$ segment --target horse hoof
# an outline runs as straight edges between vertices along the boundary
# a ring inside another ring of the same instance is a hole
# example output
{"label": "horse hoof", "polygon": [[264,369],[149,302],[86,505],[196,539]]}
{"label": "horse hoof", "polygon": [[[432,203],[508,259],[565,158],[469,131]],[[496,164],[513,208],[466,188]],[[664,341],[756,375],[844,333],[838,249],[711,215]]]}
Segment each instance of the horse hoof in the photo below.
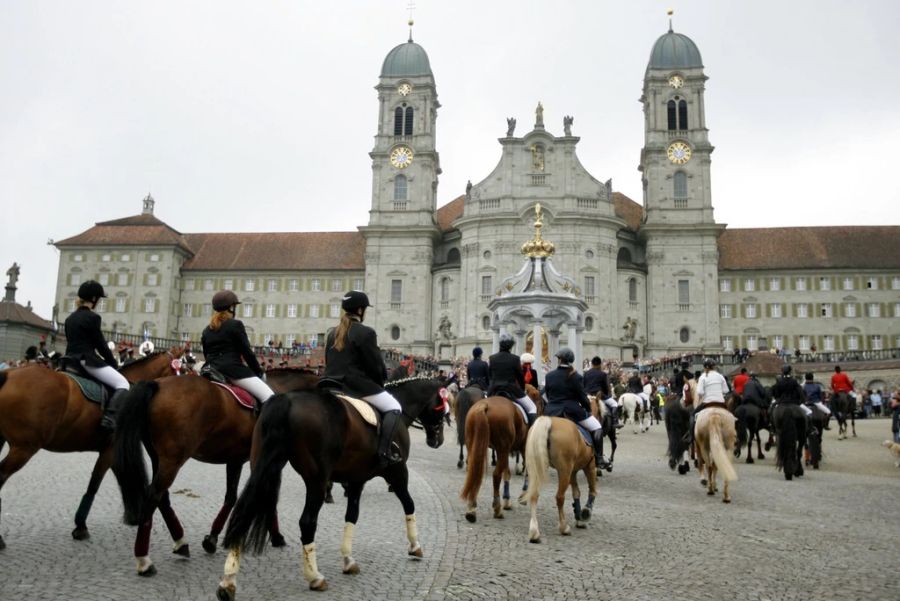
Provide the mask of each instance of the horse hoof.
{"label": "horse hoof", "polygon": [[417,546],[414,550],[408,550],[408,555],[414,557],[419,558],[423,558],[424,556],[424,552],[422,547],[421,546]]}
{"label": "horse hoof", "polygon": [[541,542],[540,537],[538,536],[531,538],[529,540],[530,543],[536,544],[540,544]]}
{"label": "horse hoof", "polygon": [[511,511],[513,508],[512,503],[510,499],[506,499],[504,502],[503,506],[503,510],[507,511]]}
{"label": "horse hoof", "polygon": [[74,540],[80,541],[89,539],[90,535],[88,530],[86,526],[81,526],[74,528],[71,534]]}
{"label": "horse hoof", "polygon": [[334,503],[334,499],[331,493],[329,492],[326,496],[324,502],[324,503],[328,504],[332,504]]}
{"label": "horse hoof", "polygon": [[759,460],[764,460],[766,457],[762,454],[760,453],[757,458]]}
{"label": "horse hoof", "polygon": [[819,470],[819,464],[814,462],[812,466],[814,470]]}
{"label": "horse hoof", "polygon": [[477,518],[475,513],[473,512],[467,512],[465,515],[466,520],[470,523],[475,523]]}
{"label": "horse hoof", "polygon": [[770,443],[766,443],[764,446],[764,447],[766,451],[770,451],[772,446]]}
{"label": "horse hoof", "polygon": [[521,495],[518,499],[518,504],[521,505],[527,505],[527,498],[523,495]]}
{"label": "horse hoof", "polygon": [[324,591],[328,590],[328,585],[327,581],[323,578],[310,582],[309,589],[317,591]]}
{"label": "horse hoof", "polygon": [[463,465],[463,463],[461,460],[457,462],[457,467],[458,469],[462,469]]}
{"label": "horse hoof", "polygon": [[676,468],[676,463],[677,463],[674,459],[670,459],[668,462],[668,464],[671,470],[675,470]]}
{"label": "horse hoof", "polygon": [[591,510],[588,508],[583,508],[581,514],[581,520],[586,521],[590,520],[591,516]]}
{"label": "horse hoof", "polygon": [[611,473],[613,469],[613,465],[611,464],[610,464],[606,467],[606,471],[610,473]]}
{"label": "horse hoof", "polygon": [[576,522],[576,528],[581,529],[586,529],[587,525],[585,522],[578,520]]}
{"label": "horse hoof", "polygon": [[143,571],[138,571],[138,576],[145,577],[150,577],[154,576],[157,572],[155,565],[152,564]]}
{"label": "horse hoof", "polygon": [[493,516],[496,519],[505,519],[505,517],[502,511],[495,510]]}
{"label": "horse hoof", "polygon": [[235,588],[232,586],[227,587],[218,586],[216,593],[216,597],[218,601],[235,601]]}
{"label": "horse hoof", "polygon": [[793,479],[793,475],[789,473],[785,473],[784,476],[787,481],[791,481]]}
{"label": "horse hoof", "polygon": [[173,549],[173,554],[175,554],[186,558],[190,558],[190,553],[189,544],[184,544],[177,548]]}
{"label": "horse hoof", "polygon": [[701,479],[700,482],[701,486],[707,486],[708,482],[706,479]]}
{"label": "horse hoof", "polygon": [[559,532],[562,534],[560,535],[567,536],[571,535],[571,529],[567,524],[565,528]]}
{"label": "horse hoof", "polygon": [[206,535],[203,539],[202,546],[205,551],[210,554],[215,553],[217,549],[217,537],[210,535]]}
{"label": "horse hoof", "polygon": [[754,461],[752,457],[748,456],[746,460],[746,463],[749,464],[754,464]]}
{"label": "horse hoof", "polygon": [[6,545],[4,541],[2,536],[0,536],[0,550],[2,550],[6,548]]}
{"label": "horse hoof", "polygon": [[349,575],[355,575],[360,573],[360,569],[357,563],[355,561],[342,569],[342,573]]}
{"label": "horse hoof", "polygon": [[723,503],[729,504],[731,503],[731,499],[729,498],[723,498]]}
{"label": "horse hoof", "polygon": [[276,548],[280,548],[286,546],[286,542],[284,537],[281,533],[276,533],[271,535],[271,543],[272,547]]}

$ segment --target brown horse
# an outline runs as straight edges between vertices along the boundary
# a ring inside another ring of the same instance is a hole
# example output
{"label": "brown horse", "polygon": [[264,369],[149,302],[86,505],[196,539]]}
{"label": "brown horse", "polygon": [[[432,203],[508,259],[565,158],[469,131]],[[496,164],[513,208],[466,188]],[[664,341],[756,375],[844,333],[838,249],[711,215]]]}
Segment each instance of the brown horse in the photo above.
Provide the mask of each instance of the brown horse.
{"label": "brown horse", "polygon": [[[699,469],[701,476],[701,484],[707,487],[707,494],[713,496],[718,489],[716,480],[717,472],[721,472],[723,479],[723,503],[730,503],[729,483],[738,479],[731,461],[736,439],[735,418],[725,407],[708,407],[696,414],[695,423],[695,443],[698,450],[699,460]],[[706,466],[706,474],[704,475],[704,466]]]}
{"label": "brown horse", "polygon": [[[76,527],[71,534],[76,540],[89,538],[86,520],[96,493],[112,461],[111,437],[99,427],[102,411],[100,405],[87,399],[76,382],[68,376],[38,365],[0,371],[0,451],[9,442],[9,452],[0,463],[0,490],[10,476],[22,468],[38,450],[45,449],[55,452],[99,452],[99,457],[95,463],[87,490],[83,496],[75,516]],[[131,382],[173,374],[173,362],[181,358],[182,349],[175,348],[153,354],[122,367],[122,374]],[[0,535],[0,550],[6,546]]]}
{"label": "brown horse", "polygon": [[[585,528],[590,517],[596,494],[596,473],[593,447],[586,443],[574,422],[566,418],[541,416],[537,419],[530,429],[526,443],[525,460],[529,475],[529,481],[526,496],[531,508],[529,535],[530,543],[540,543],[540,535],[537,517],[537,503],[541,488],[547,480],[550,465],[556,468],[559,480],[556,497],[559,520],[559,532],[564,535],[570,534],[571,530],[566,520],[563,509],[566,491],[571,482],[576,528]],[[582,509],[580,501],[580,490],[577,483],[577,471],[583,471],[587,477],[589,494],[586,506]]]}
{"label": "brown horse", "polygon": [[[228,526],[223,544],[229,551],[224,577],[216,591],[220,601],[234,601],[241,552],[248,547],[258,553],[266,546],[268,527],[276,512],[283,468],[289,462],[305,481],[306,500],[300,522],[304,576],[312,590],[324,590],[329,586],[317,567],[315,538],[318,514],[323,504],[327,485],[332,480],[346,485],[348,499],[342,548],[344,574],[357,574],[360,568],[351,555],[353,533],[359,514],[361,493],[366,482],[377,475],[384,478],[403,505],[409,556],[423,557],[418,538],[414,503],[409,493],[406,461],[410,448],[408,431],[402,428],[395,441],[400,447],[403,462],[379,470],[376,453],[377,433],[348,402],[319,390],[296,392],[279,395],[267,403],[254,432],[250,477],[238,500]],[[442,444],[446,404],[441,392],[444,384],[438,380],[408,378],[387,382],[385,386],[400,403],[406,425],[417,419],[424,426],[427,445],[435,449]]]}
{"label": "brown horse", "polygon": [[[149,557],[150,535],[154,510],[158,508],[175,543],[174,553],[189,557],[189,546],[184,539],[184,531],[171,505],[168,490],[184,463],[191,458],[207,463],[226,464],[226,492],[223,504],[203,542],[204,550],[215,553],[218,538],[237,498],[237,489],[243,464],[249,459],[253,429],[256,421],[252,411],[239,405],[229,392],[201,377],[164,378],[154,382],[142,382],[133,389],[126,408],[120,415],[113,467],[122,492],[126,523],[138,526],[134,550],[139,575],[150,576],[157,572]],[[312,389],[320,380],[314,373],[303,370],[277,369],[266,375],[274,390]],[[275,519],[271,525],[273,546],[282,546],[284,542]],[[142,443],[151,459],[152,479],[149,484],[141,449]]]}

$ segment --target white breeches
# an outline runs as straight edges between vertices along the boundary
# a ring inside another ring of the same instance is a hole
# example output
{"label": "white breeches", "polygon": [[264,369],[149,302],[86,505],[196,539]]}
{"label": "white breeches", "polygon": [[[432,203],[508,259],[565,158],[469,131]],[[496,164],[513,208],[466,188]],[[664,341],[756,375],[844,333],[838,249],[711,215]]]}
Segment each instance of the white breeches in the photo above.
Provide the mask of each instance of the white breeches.
{"label": "white breeches", "polygon": [[229,380],[234,384],[246,390],[258,400],[263,403],[276,393],[272,390],[264,381],[257,377]]}
{"label": "white breeches", "polygon": [[812,409],[811,409],[804,404],[800,404],[799,406],[804,413],[807,417],[811,416],[813,412]]}
{"label": "white breeches", "polygon": [[87,372],[94,378],[112,388],[128,390],[130,387],[128,380],[119,372],[115,369],[107,365],[102,367],[93,367],[86,364],[82,359],[81,364]]}
{"label": "white breeches", "polygon": [[831,413],[830,409],[826,406],[821,401],[819,402],[814,403],[817,408],[827,415],[831,415]]}
{"label": "white breeches", "polygon": [[532,400],[526,395],[522,397],[516,401],[526,412],[528,414],[536,414],[537,410],[536,406]]}
{"label": "white breeches", "polygon": [[601,425],[599,421],[593,416],[589,416],[589,417],[577,423],[586,429],[591,432],[601,429]]}
{"label": "white breeches", "polygon": [[402,411],[402,408],[399,402],[387,391],[383,391],[374,395],[364,396],[363,399],[367,401],[381,413],[384,413],[390,411]]}
{"label": "white breeches", "polygon": [[618,408],[618,404],[614,398],[611,397],[603,400],[604,403],[610,411],[614,411]]}

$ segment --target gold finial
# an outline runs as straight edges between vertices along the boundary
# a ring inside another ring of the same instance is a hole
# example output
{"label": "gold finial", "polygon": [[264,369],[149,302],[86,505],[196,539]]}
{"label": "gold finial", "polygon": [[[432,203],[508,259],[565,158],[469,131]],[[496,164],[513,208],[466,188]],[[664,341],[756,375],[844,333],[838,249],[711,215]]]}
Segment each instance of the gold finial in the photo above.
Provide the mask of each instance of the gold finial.
{"label": "gold finial", "polygon": [[540,203],[536,203],[535,208],[535,219],[534,224],[535,230],[535,234],[533,239],[523,244],[521,251],[524,255],[533,258],[545,258],[551,256],[555,251],[555,246],[550,242],[542,239],[541,231],[543,224],[541,207]]}
{"label": "gold finial", "polygon": [[410,29],[409,36],[409,42],[413,42],[412,33],[412,29],[414,22],[412,15],[415,8],[414,1],[410,0],[408,4],[407,8],[409,12],[408,25]]}
{"label": "gold finial", "polygon": [[672,18],[674,11],[671,7],[667,10],[667,14],[669,17],[669,32],[673,32]]}

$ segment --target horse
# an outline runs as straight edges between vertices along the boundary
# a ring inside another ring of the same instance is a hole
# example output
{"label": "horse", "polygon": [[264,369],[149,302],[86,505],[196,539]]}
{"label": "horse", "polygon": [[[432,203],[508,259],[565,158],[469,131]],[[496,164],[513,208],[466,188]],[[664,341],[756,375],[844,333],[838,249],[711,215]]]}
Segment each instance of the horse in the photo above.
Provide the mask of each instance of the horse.
{"label": "horse", "polygon": [[734,409],[734,414],[737,419],[736,426],[738,441],[734,451],[734,456],[740,458],[743,446],[747,445],[747,454],[746,463],[750,464],[754,463],[752,448],[754,437],[757,444],[757,459],[761,460],[765,459],[762,449],[762,444],[759,432],[764,428],[764,420],[762,411],[759,406],[751,402],[745,402]]}
{"label": "horse", "polygon": [[[731,463],[730,454],[733,450],[736,437],[734,417],[727,409],[713,406],[702,410],[696,415],[694,434],[699,456],[699,469],[701,476],[701,484],[707,486],[707,494],[713,496],[718,489],[716,480],[717,471],[721,472],[723,480],[723,503],[730,503],[729,482],[737,480],[737,475]],[[704,478],[703,467],[706,466],[706,477]]]}
{"label": "horse", "polygon": [[[537,516],[537,503],[541,488],[548,478],[549,466],[555,467],[558,473],[558,484],[556,498],[559,523],[559,533],[568,536],[571,532],[563,511],[566,490],[571,483],[576,528],[585,528],[590,517],[596,495],[596,475],[593,448],[585,442],[575,423],[566,418],[541,416],[534,423],[528,433],[525,451],[529,480],[526,496],[531,508],[531,517],[529,527],[529,540],[533,543],[540,543],[540,535]],[[582,509],[577,478],[578,471],[583,471],[587,477],[589,492],[587,504]]]}
{"label": "horse", "polygon": [[838,440],[842,440],[847,438],[847,423],[849,418],[852,431],[852,436],[857,437],[855,429],[855,416],[856,402],[849,394],[844,393],[831,394],[831,408],[834,414],[838,424]]}
{"label": "horse", "polygon": [[783,470],[785,479],[789,481],[795,476],[800,477],[804,475],[802,455],[807,424],[805,415],[798,404],[778,403],[772,412],[772,422],[774,426],[777,443],[777,451],[776,468]]}
{"label": "horse", "polygon": [[640,432],[643,433],[649,430],[649,425],[645,425],[644,421],[646,416],[644,409],[643,400],[640,396],[634,393],[626,392],[620,396],[618,402],[619,406],[623,408],[623,424],[627,425],[630,421],[635,427],[633,433],[638,435],[638,427],[640,428]]}
{"label": "horse", "polygon": [[[609,438],[611,446],[611,454],[608,460],[607,472],[611,472],[613,468],[614,457],[617,447],[617,430],[615,426],[613,414],[609,412],[608,407],[598,396],[588,395],[591,407],[591,414],[601,423],[602,431],[604,438]],[[600,476],[603,470],[597,466],[597,475]],[[603,454],[602,441],[601,442],[601,454]]]}
{"label": "horse", "polygon": [[[397,440],[404,461],[379,469],[376,455],[377,441],[376,432],[346,400],[334,397],[327,391],[316,390],[280,394],[266,403],[254,431],[251,459],[251,474],[238,500],[228,524],[223,544],[229,551],[223,578],[216,591],[220,601],[234,601],[241,554],[247,548],[259,554],[266,545],[268,524],[275,518],[283,468],[288,461],[305,481],[306,501],[300,521],[304,575],[311,590],[327,590],[328,583],[317,567],[315,540],[318,514],[322,506],[328,481],[346,483],[348,499],[342,548],[344,574],[357,574],[360,568],[352,556],[352,536],[359,514],[361,492],[366,482],[377,476],[384,477],[404,507],[409,556],[422,557],[423,551],[418,539],[414,502],[409,493],[407,460],[410,448],[408,431],[402,428]],[[443,431],[446,402],[441,393],[442,381],[422,378],[409,378],[388,382],[384,385],[401,404],[406,425],[417,419],[424,426],[428,447],[437,448],[443,443]]]}
{"label": "horse", "polygon": [[824,428],[827,423],[829,416],[814,405],[810,407],[813,412],[809,419],[809,423],[810,427],[807,434],[805,449],[805,464],[811,466],[815,470],[819,470],[822,457],[822,446],[823,432]]}
{"label": "horse", "polygon": [[[165,378],[152,382],[141,382],[131,391],[127,407],[120,413],[113,468],[118,480],[125,508],[125,523],[138,526],[134,550],[139,576],[153,576],[157,571],[149,557],[150,535],[154,510],[158,508],[175,543],[174,553],[189,557],[189,546],[184,537],[184,531],[171,505],[168,490],[184,463],[191,458],[207,463],[226,464],[226,490],[223,504],[201,544],[207,553],[215,553],[219,536],[235,502],[243,464],[249,459],[253,429],[256,421],[252,411],[239,405],[228,391],[202,377],[187,378]],[[273,390],[312,389],[320,380],[314,372],[298,369],[276,369],[266,373]],[[273,546],[283,546],[284,541],[275,519],[271,525]],[[152,478],[149,484],[142,452],[142,444],[151,458]]]}
{"label": "horse", "polygon": [[662,421],[662,417],[660,411],[661,400],[659,395],[657,392],[653,392],[650,396],[650,404],[649,425],[653,425],[654,421],[658,426]]}
{"label": "horse", "polygon": [[[12,475],[23,467],[38,450],[45,449],[55,452],[99,452],[87,489],[81,500],[75,515],[75,528],[71,535],[77,540],[84,540],[90,537],[86,522],[95,496],[112,460],[111,436],[99,428],[102,411],[100,404],[87,400],[79,386],[72,378],[41,365],[31,365],[23,367],[0,371],[0,451],[9,442],[9,451],[0,464],[0,489]],[[160,351],[128,364],[122,368],[122,374],[131,382],[168,375],[181,368],[180,359],[184,350],[174,347],[167,351]],[[0,535],[0,550],[6,547]]]}
{"label": "horse", "polygon": [[664,409],[664,420],[668,439],[667,456],[669,457],[668,464],[671,470],[677,470],[680,475],[684,475],[690,471],[690,461],[685,457],[685,453],[692,449],[690,427],[691,410],[683,406],[681,400],[674,394],[668,397]]}
{"label": "horse", "polygon": [[456,407],[454,416],[456,421],[457,439],[460,448],[457,468],[462,469],[464,465],[465,427],[468,411],[474,403],[484,398],[484,391],[478,386],[473,385],[460,390],[456,398]]}

